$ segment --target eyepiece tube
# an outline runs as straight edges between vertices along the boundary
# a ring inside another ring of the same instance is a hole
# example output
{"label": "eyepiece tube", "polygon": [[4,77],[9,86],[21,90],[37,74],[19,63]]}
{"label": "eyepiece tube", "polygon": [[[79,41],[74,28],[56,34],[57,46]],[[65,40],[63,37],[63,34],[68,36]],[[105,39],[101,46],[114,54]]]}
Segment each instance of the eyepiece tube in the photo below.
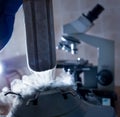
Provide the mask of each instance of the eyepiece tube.
{"label": "eyepiece tube", "polygon": [[89,12],[88,13],[86,16],[87,18],[88,19],[92,22],[97,19],[100,14],[101,14],[104,9],[100,4],[98,4]]}

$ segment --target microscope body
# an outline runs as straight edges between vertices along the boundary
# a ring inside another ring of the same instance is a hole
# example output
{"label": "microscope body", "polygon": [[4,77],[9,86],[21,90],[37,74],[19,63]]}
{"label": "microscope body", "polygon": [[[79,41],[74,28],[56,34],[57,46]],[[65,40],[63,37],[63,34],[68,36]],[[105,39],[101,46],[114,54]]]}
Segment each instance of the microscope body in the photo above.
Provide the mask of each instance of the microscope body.
{"label": "microscope body", "polygon": [[[85,34],[93,25],[94,27],[94,19],[95,21],[104,9],[101,5],[97,4],[91,11],[89,11],[87,15],[83,14],[76,20],[70,23],[64,25],[63,28],[63,38],[65,38],[66,39],[62,41],[65,42],[65,46],[64,45],[62,46],[67,48],[64,49],[69,50],[68,52],[72,52],[70,53],[74,54],[78,53],[77,45],[82,41],[85,43],[94,47],[97,49],[98,61],[96,77],[93,79],[94,76],[91,76],[91,74],[87,73],[85,81],[88,82],[88,86],[91,81],[89,80],[93,80],[96,81],[97,87],[98,89],[103,90],[114,90],[114,41],[112,40],[106,39],[104,38],[91,35]],[[86,78],[90,76],[92,78]],[[93,72],[93,70],[90,71]]]}

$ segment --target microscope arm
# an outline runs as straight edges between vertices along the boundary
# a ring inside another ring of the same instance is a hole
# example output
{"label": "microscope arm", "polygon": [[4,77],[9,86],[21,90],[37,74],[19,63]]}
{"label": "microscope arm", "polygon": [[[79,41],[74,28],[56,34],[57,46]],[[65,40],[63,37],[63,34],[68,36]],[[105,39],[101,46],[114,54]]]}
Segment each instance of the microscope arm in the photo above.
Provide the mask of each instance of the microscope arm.
{"label": "microscope arm", "polygon": [[[114,41],[112,40],[110,40],[98,37],[85,34],[77,33],[75,34],[70,34],[69,36],[73,37],[74,38],[84,42],[88,44],[97,48],[98,52],[98,74],[99,72],[101,76],[101,71],[103,74],[104,69],[105,70],[109,71],[109,73],[111,72],[113,78],[114,74]],[[108,86],[108,90],[111,90],[111,88],[114,89],[113,86],[114,88],[114,79],[112,83],[110,86],[109,88]],[[101,79],[101,77],[103,78],[105,77],[100,76]]]}
{"label": "microscope arm", "polygon": [[89,35],[85,34],[77,33],[76,34],[72,34],[68,35],[70,36],[86,43],[97,48],[98,50],[99,55],[98,60],[98,65],[99,63],[98,68],[99,72],[100,70],[106,68],[110,70],[110,71],[114,71],[114,41],[112,40],[110,40],[99,37]]}

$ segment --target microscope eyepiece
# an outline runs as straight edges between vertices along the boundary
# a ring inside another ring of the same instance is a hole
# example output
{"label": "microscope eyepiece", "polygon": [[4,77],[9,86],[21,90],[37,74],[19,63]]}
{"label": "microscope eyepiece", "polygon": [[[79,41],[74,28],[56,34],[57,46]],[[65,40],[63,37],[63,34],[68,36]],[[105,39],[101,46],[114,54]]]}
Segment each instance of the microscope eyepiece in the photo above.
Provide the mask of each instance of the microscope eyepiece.
{"label": "microscope eyepiece", "polygon": [[[97,19],[100,14],[101,14],[104,9],[100,4],[97,4],[92,10],[88,12],[88,14],[84,17],[87,17],[87,19],[90,19],[88,20],[92,22]],[[83,13],[83,15],[84,15],[84,14]]]}

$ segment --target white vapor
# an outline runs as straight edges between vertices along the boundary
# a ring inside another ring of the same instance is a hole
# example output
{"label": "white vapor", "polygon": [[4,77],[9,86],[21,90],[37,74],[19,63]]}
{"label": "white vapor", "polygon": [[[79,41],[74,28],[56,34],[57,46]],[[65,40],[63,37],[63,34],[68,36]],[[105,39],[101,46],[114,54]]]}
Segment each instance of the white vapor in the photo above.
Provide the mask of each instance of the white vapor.
{"label": "white vapor", "polygon": [[[17,96],[12,94],[6,96],[4,95],[5,93],[10,91],[21,95],[22,97],[30,95],[32,95],[36,90],[43,91],[47,89],[48,90],[58,87],[66,87],[75,85],[74,82],[72,75],[69,74],[65,72],[66,71],[61,72],[59,76],[55,76],[56,68],[52,69],[45,71],[41,72],[37,72],[31,71],[33,72],[29,75],[24,75],[22,78],[22,80],[16,79],[11,82],[11,85],[10,90],[7,88],[3,88],[2,92],[0,94],[0,105],[1,103],[3,104],[7,104],[13,108],[14,108],[17,98]],[[8,117],[10,117],[11,112],[10,114],[9,112]],[[19,103],[19,102],[20,101],[16,102]]]}

